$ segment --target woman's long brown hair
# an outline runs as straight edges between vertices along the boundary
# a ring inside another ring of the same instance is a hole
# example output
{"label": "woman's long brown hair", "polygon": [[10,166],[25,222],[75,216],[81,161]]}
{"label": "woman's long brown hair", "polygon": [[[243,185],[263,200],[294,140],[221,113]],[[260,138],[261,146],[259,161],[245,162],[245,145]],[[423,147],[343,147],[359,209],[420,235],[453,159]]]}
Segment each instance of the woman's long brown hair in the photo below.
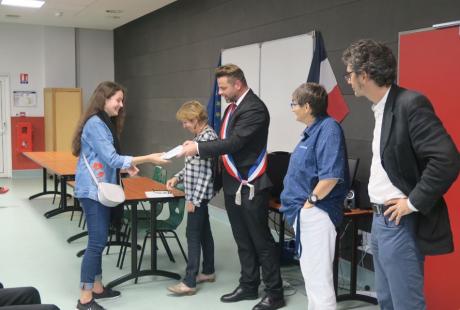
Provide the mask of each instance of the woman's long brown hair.
{"label": "woman's long brown hair", "polygon": [[[81,149],[81,137],[83,130],[86,121],[94,115],[101,111],[104,111],[105,104],[107,99],[111,98],[117,91],[123,91],[123,104],[125,103],[126,97],[126,92],[125,88],[121,85],[117,83],[109,81],[105,81],[100,83],[96,88],[93,93],[89,101],[89,105],[85,112],[82,116],[80,120],[79,124],[74,134],[72,142],[72,154],[79,157]],[[123,127],[125,115],[125,111],[124,107],[119,110],[118,114],[115,118],[116,130],[119,138]]]}

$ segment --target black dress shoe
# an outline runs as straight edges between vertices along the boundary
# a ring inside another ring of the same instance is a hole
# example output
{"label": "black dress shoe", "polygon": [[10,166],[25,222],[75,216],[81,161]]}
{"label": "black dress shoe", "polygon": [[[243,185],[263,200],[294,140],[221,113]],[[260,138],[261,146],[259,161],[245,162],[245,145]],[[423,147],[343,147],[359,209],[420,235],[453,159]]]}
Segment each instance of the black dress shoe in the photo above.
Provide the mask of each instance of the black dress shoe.
{"label": "black dress shoe", "polygon": [[239,285],[233,292],[226,294],[221,297],[221,302],[235,302],[243,300],[253,300],[258,298],[258,292],[254,290],[250,290],[243,288]]}
{"label": "black dress shoe", "polygon": [[285,306],[286,305],[285,301],[283,297],[276,297],[268,295],[266,295],[259,303],[254,306],[252,310],[273,310],[281,308]]}

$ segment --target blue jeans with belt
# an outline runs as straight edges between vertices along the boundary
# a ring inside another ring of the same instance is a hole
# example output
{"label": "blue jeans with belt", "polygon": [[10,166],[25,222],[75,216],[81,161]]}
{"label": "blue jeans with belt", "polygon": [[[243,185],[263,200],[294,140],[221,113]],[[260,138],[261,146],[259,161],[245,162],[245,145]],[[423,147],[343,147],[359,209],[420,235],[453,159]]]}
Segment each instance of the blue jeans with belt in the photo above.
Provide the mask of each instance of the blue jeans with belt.
{"label": "blue jeans with belt", "polygon": [[402,217],[398,226],[394,221],[389,221],[388,217],[381,214],[374,214],[372,229],[372,237],[371,241],[375,272],[375,281],[378,300],[380,306],[382,310],[425,310],[426,308],[424,295],[423,291],[424,287],[424,258],[417,246],[415,235],[416,214],[410,214]]}
{"label": "blue jeans with belt", "polygon": [[107,243],[110,221],[110,214],[111,210],[97,201],[87,198],[80,198],[79,200],[84,212],[86,218],[88,234],[88,242],[82,262],[81,269],[81,281],[80,288],[88,290],[92,289],[95,281],[101,281],[102,277],[102,253]]}
{"label": "blue jeans with belt", "polygon": [[214,243],[210,225],[208,209],[208,201],[206,200],[201,203],[200,207],[195,207],[195,211],[192,213],[188,213],[187,222],[186,233],[188,249],[188,261],[186,269],[186,274],[183,281],[188,287],[196,288],[196,277],[199,271],[201,251],[203,251],[203,262],[202,273],[207,274],[212,274],[215,272],[214,265]]}

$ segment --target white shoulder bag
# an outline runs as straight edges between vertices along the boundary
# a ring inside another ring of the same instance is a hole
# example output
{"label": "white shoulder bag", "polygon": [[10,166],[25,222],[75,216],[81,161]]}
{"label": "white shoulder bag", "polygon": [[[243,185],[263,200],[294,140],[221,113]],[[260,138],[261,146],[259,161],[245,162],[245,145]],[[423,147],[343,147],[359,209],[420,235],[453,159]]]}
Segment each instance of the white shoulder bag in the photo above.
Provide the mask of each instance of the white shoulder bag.
{"label": "white shoulder bag", "polygon": [[[105,206],[109,207],[113,207],[117,206],[121,204],[125,201],[125,196],[124,191],[121,185],[104,182],[99,182],[93,172],[84,154],[82,154],[86,165],[94,181],[98,188],[98,198],[99,202]],[[121,178],[120,181],[121,183]]]}

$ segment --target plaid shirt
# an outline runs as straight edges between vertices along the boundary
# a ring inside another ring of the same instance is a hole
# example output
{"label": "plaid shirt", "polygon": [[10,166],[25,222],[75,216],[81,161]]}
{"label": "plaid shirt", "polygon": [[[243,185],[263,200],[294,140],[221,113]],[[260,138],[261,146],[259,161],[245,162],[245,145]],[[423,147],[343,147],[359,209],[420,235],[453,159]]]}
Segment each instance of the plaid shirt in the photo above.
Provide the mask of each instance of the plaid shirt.
{"label": "plaid shirt", "polygon": [[[183,169],[175,175],[179,182],[184,182],[186,198],[187,202],[192,202],[194,206],[200,207],[202,200],[209,200],[213,198],[215,194],[213,186],[212,158],[201,159],[198,154],[194,156],[187,156],[185,159],[185,165]],[[218,137],[214,130],[207,125],[202,132],[195,136],[194,140],[192,141],[201,142],[216,140]]]}

